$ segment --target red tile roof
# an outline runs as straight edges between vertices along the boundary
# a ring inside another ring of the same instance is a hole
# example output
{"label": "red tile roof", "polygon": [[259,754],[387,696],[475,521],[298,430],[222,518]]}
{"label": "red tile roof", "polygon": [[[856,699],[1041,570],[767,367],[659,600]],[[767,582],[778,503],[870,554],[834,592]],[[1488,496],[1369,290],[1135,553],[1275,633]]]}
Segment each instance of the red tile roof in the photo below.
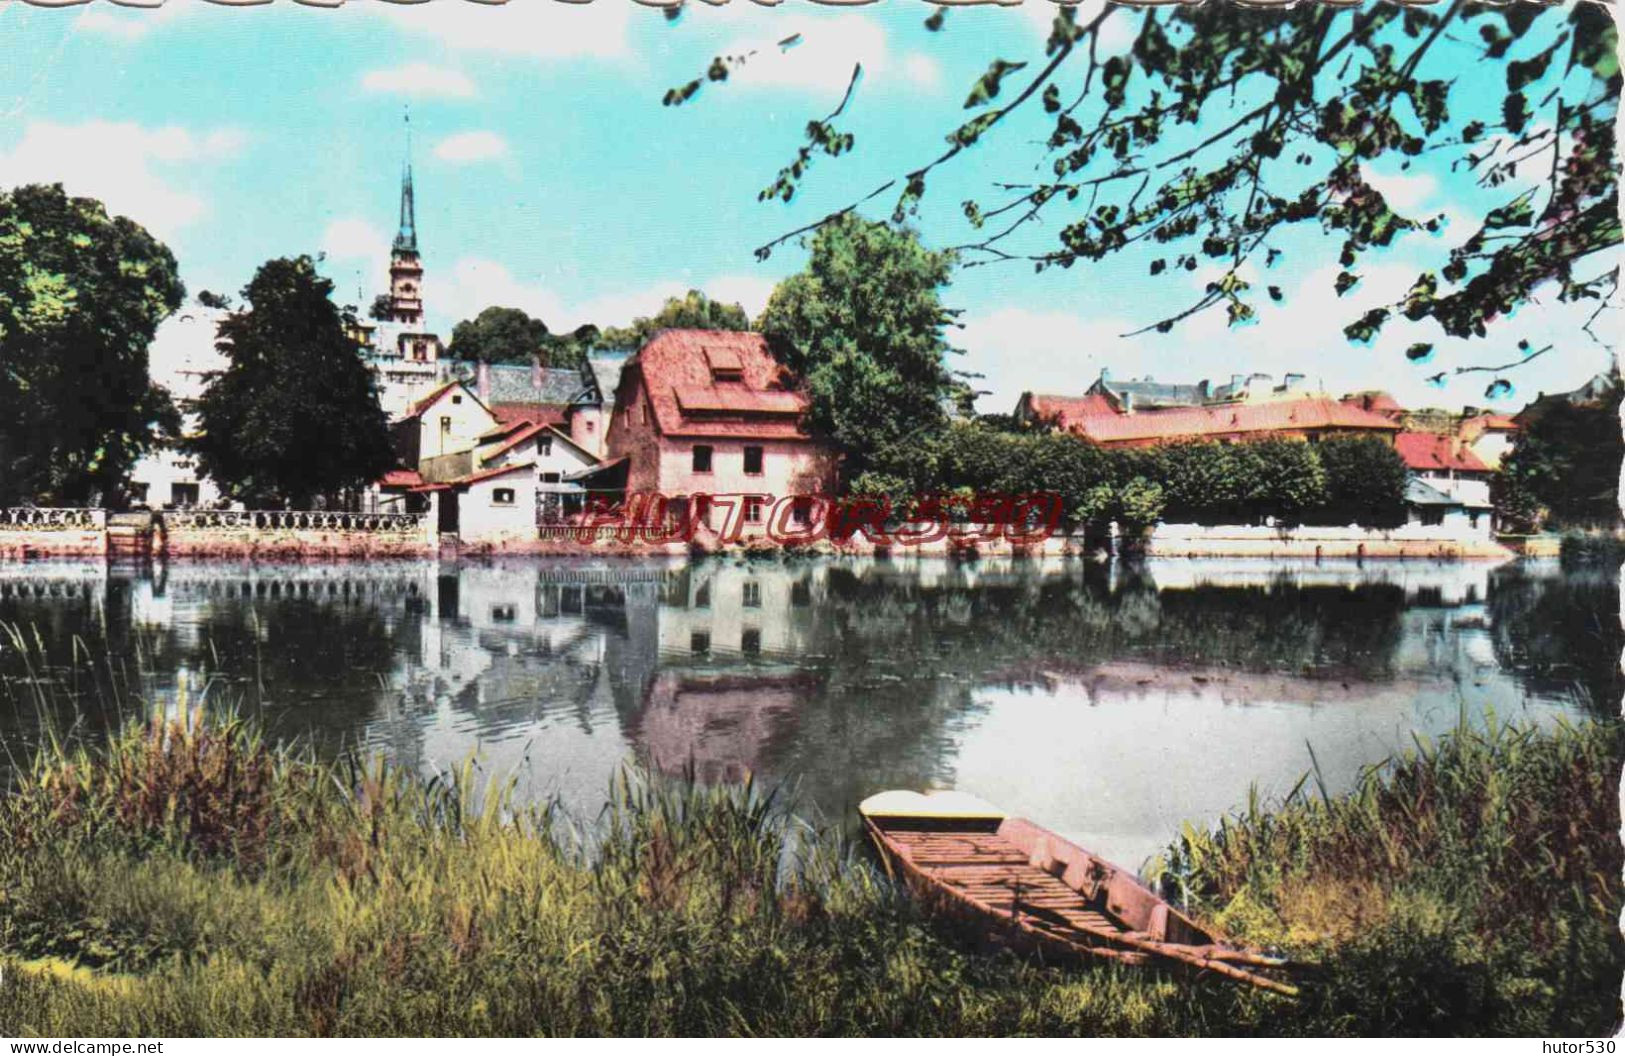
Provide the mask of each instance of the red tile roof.
{"label": "red tile roof", "polygon": [[479,456],[481,463],[488,462],[513,449],[538,434],[551,427],[539,422],[531,422],[522,425],[504,440],[494,449]]}
{"label": "red tile roof", "polygon": [[1490,472],[1490,468],[1473,450],[1453,437],[1439,434],[1406,431],[1398,433],[1395,439],[1396,449],[1409,469],[1424,471]]}
{"label": "red tile roof", "polygon": [[494,449],[480,456],[480,462],[488,462],[524,443],[540,433],[546,432],[555,438],[590,457],[594,457],[591,452],[584,448],[561,430],[550,424],[537,422],[522,425]]}
{"label": "red tile roof", "polygon": [[453,380],[443,384],[415,403],[409,408],[406,417],[410,418],[417,417],[427,410],[443,395],[451,389],[462,385],[461,381]]}
{"label": "red tile roof", "polygon": [[1061,428],[1065,429],[1084,419],[1098,415],[1119,413],[1117,405],[1107,395],[1096,393],[1081,397],[1035,394],[1028,395],[1028,406],[1032,414],[1047,421],[1052,421]]}
{"label": "red tile roof", "polygon": [[1376,413],[1389,415],[1403,413],[1404,407],[1387,392],[1381,390],[1351,394],[1343,397],[1343,403]]}
{"label": "red tile roof", "polygon": [[1128,414],[1116,412],[1096,413],[1068,423],[1068,427],[1099,443],[1126,445],[1161,443],[1186,438],[1260,436],[1275,433],[1291,434],[1308,430],[1362,430],[1398,432],[1401,427],[1382,415],[1329,398],[1321,397],[1161,409]]}
{"label": "red tile roof", "polygon": [[418,470],[399,468],[388,471],[378,482],[381,487],[414,487],[423,483],[423,479]]}
{"label": "red tile roof", "polygon": [[528,471],[534,469],[535,461],[527,461],[493,468],[473,473],[448,481],[423,484],[411,490],[422,491],[447,490],[451,488],[461,487],[522,470]]}
{"label": "red tile roof", "polygon": [[[805,439],[809,438],[800,421],[807,408],[807,397],[791,388],[789,374],[771,355],[765,338],[758,333],[697,330],[663,330],[646,344],[628,364],[642,377],[659,431],[666,436],[742,436],[756,438]],[[736,363],[742,376],[739,381],[715,382],[712,371],[713,365]]]}
{"label": "red tile roof", "polygon": [[555,425],[564,423],[567,419],[568,404],[522,403],[494,403],[489,406],[492,413],[503,425],[514,423],[542,423]]}
{"label": "red tile roof", "polygon": [[684,415],[726,413],[745,413],[771,415],[799,415],[805,408],[805,401],[796,393],[784,391],[754,391],[739,385],[728,384],[709,388],[674,386],[673,393]]}

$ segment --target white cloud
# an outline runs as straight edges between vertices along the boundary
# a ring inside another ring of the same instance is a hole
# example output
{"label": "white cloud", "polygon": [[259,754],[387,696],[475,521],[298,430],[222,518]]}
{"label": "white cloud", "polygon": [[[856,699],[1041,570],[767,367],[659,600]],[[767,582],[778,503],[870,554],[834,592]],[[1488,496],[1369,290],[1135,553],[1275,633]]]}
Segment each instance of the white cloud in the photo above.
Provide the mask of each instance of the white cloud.
{"label": "white cloud", "polygon": [[507,141],[497,133],[483,130],[455,134],[444,139],[435,147],[434,154],[440,159],[458,164],[471,163],[495,159],[507,155],[509,149]]}
{"label": "white cloud", "polygon": [[77,31],[114,37],[127,41],[139,40],[161,24],[173,20],[185,5],[178,3],[164,3],[161,7],[135,9],[100,3],[88,6],[74,22]]}
{"label": "white cloud", "polygon": [[933,89],[939,86],[942,80],[941,68],[937,61],[929,56],[918,52],[911,52],[903,57],[900,66],[903,74],[909,81],[921,87]]}
{"label": "white cloud", "polygon": [[[1391,317],[1372,346],[1355,345],[1345,339],[1341,328],[1368,310],[1400,300],[1419,272],[1413,264],[1358,265],[1361,282],[1340,298],[1332,285],[1341,268],[1333,264],[1296,277],[1263,271],[1247,276],[1257,294],[1252,301],[1259,314],[1257,325],[1230,327],[1222,305],[1185,320],[1166,335],[1121,336],[1154,320],[1154,315],[1096,319],[1077,312],[1007,308],[970,318],[951,339],[967,353],[959,365],[987,376],[976,385],[991,391],[978,402],[982,412],[1010,412],[1023,391],[1078,394],[1106,367],[1118,378],[1152,378],[1167,382],[1229,381],[1231,374],[1267,373],[1278,379],[1287,372],[1306,374],[1310,386],[1335,395],[1381,387],[1410,407],[1486,405],[1485,389],[1494,373],[1451,374],[1455,367],[1515,361],[1517,339],[1528,337],[1535,346],[1551,343],[1555,348],[1534,365],[1507,373],[1515,392],[1494,405],[1515,410],[1539,391],[1571,390],[1608,365],[1607,351],[1579,330],[1594,304],[1564,305],[1543,297],[1544,303],[1526,306],[1488,339],[1462,340],[1446,337],[1436,323]],[[1403,351],[1416,342],[1434,345],[1434,355],[1425,363],[1410,363]],[[1266,285],[1281,285],[1284,298],[1278,305],[1267,297]],[[1448,375],[1442,388],[1427,380],[1442,371]],[[1209,280],[1198,271],[1192,280]]]}
{"label": "white cloud", "polygon": [[[403,29],[429,37],[443,47],[458,51],[478,51],[539,58],[616,58],[628,54],[627,27],[637,6],[627,2],[562,3],[539,0],[515,0],[501,5],[437,2],[413,4],[381,3],[350,4],[345,6],[383,15]],[[645,17],[660,18],[660,13],[646,10]]]}
{"label": "white cloud", "polygon": [[715,301],[739,304],[753,320],[761,313],[777,283],[775,280],[753,275],[731,275],[715,278],[700,288]]}
{"label": "white cloud", "polygon": [[[818,92],[838,97],[847,88],[855,64],[862,64],[864,80],[882,80],[897,76],[918,88],[935,88],[941,81],[941,70],[934,59],[919,52],[897,57],[889,53],[886,31],[876,20],[861,13],[845,13],[833,16],[777,16],[770,30],[771,38],[740,39],[720,51],[726,55],[757,54],[731,74],[730,82],[741,87],[783,88]],[[799,42],[782,49],[777,42],[799,35]]]}
{"label": "white cloud", "polygon": [[473,82],[459,70],[416,62],[392,68],[369,71],[362,78],[362,86],[365,91],[417,97],[470,98],[477,94]]}
{"label": "white cloud", "polygon": [[[1140,16],[1136,9],[1120,7],[1111,13],[1098,31],[1097,50],[1101,56],[1123,53],[1128,50],[1138,35]],[[1019,11],[1030,20],[1043,40],[1048,40],[1054,20],[1062,6],[1074,6],[1076,15],[1076,21],[1080,26],[1087,23],[1099,15],[1105,0],[1086,0],[1070,5],[1063,5],[1050,0],[1023,0]]]}
{"label": "white cloud", "polygon": [[1009,413],[1023,391],[1060,394],[1081,393],[1104,367],[1116,367],[1119,374],[1124,363],[1131,361],[1121,352],[1119,335],[1132,327],[1117,319],[1087,319],[1073,312],[1005,308],[986,314],[967,316],[964,329],[950,334],[950,341],[967,353],[955,366],[985,376],[973,384],[990,392],[979,400],[980,411]]}
{"label": "white cloud", "polygon": [[389,256],[390,242],[382,231],[368,221],[356,218],[344,218],[330,223],[322,236],[321,249],[329,258],[340,260],[361,259],[375,265]]}
{"label": "white cloud", "polygon": [[31,121],[14,149],[0,152],[0,188],[29,183],[62,183],[71,194],[100,198],[112,213],[128,216],[164,239],[208,213],[208,203],[194,188],[199,166],[231,159],[240,153],[248,138],[238,129],[222,128],[200,133],[177,126],[149,128],[133,123],[93,121],[75,125]]}

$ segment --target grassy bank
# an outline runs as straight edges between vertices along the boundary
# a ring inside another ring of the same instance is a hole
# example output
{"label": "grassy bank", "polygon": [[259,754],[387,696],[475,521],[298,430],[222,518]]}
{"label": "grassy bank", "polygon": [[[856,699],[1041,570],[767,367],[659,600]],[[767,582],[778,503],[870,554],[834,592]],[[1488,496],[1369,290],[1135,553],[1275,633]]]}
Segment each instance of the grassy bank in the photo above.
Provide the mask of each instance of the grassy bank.
{"label": "grassy bank", "polygon": [[379,764],[328,766],[262,740],[242,724],[207,722],[134,726],[102,748],[43,752],[18,790],[0,804],[0,1035],[565,1034],[1142,1034],[1447,1032],[1596,1035],[1613,1027],[1621,965],[1617,776],[1622,743],[1617,725],[1595,723],[1545,734],[1510,728],[1457,736],[1373,774],[1348,798],[1304,793],[1268,812],[1256,806],[1211,832],[1190,832],[1168,855],[1161,874],[1202,916],[1320,963],[1307,997],[1294,1001],[1213,982],[1105,967],[1042,966],[990,951],[922,916],[853,848],[803,830],[755,788],[703,789],[628,775],[615,789],[593,846],[546,810],[511,812],[501,794],[473,795],[470,771],[429,782]]}

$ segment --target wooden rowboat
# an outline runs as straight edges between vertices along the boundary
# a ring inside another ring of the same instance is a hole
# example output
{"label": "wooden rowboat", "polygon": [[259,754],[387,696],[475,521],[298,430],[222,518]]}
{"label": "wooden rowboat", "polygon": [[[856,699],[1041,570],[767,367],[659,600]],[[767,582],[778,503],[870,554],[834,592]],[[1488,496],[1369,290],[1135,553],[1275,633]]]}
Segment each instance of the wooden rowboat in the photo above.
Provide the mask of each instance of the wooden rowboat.
{"label": "wooden rowboat", "polygon": [[1150,890],[1133,874],[1036,825],[963,793],[891,791],[868,797],[858,809],[886,864],[914,891],[951,912],[992,923],[1004,943],[1053,956],[1103,958],[1130,964],[1157,962],[1205,972],[1285,994],[1297,994],[1298,988],[1273,976],[1288,968],[1285,960],[1230,943],[1188,918]]}

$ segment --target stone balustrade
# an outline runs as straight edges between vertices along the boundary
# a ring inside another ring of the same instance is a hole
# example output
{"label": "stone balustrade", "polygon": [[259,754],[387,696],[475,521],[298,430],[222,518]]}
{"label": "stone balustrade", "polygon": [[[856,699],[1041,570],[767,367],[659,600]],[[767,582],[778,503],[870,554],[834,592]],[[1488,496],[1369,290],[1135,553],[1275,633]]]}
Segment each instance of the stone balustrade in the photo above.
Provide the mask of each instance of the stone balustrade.
{"label": "stone balustrade", "polygon": [[100,509],[80,508],[6,507],[0,509],[0,531],[99,531],[105,527],[106,511]]}
{"label": "stone balustrade", "polygon": [[163,512],[162,517],[165,529],[198,532],[285,531],[354,532],[385,536],[409,536],[421,534],[424,530],[427,515],[422,513],[371,513],[336,511],[212,510],[177,510]]}

